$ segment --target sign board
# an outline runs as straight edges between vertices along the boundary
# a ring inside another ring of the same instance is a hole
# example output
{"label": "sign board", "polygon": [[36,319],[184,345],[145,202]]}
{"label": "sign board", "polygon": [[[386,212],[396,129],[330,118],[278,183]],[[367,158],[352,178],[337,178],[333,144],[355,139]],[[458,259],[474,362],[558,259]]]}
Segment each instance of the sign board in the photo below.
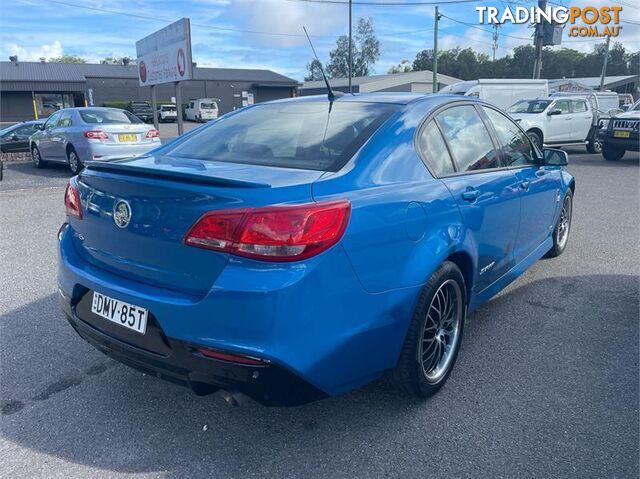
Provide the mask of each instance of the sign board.
{"label": "sign board", "polygon": [[140,86],[147,86],[193,79],[193,68],[191,47],[190,22],[189,18],[183,18],[136,42],[137,61]]}

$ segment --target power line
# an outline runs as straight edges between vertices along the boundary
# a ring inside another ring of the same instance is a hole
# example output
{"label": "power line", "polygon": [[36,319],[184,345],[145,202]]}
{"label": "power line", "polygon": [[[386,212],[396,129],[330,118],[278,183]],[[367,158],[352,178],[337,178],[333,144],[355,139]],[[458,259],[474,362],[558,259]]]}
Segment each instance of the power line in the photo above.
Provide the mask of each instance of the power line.
{"label": "power line", "polygon": [[[492,31],[486,28],[481,27],[477,25],[465,22],[455,19],[444,14],[440,14],[444,17],[452,21],[468,27],[473,28],[490,33],[494,33]],[[501,33],[501,36],[522,40],[531,41],[531,37],[527,38],[528,37],[522,37]]]}

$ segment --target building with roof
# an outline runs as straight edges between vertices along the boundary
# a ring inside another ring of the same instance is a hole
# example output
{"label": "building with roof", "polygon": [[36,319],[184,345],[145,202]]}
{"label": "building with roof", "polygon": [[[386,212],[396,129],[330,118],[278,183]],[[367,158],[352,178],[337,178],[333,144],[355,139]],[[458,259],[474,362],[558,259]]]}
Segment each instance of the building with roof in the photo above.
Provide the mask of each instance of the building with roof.
{"label": "building with roof", "polygon": [[[589,77],[567,78],[549,80],[549,86],[550,92],[599,90],[601,78],[599,77]],[[640,92],[640,75],[623,75],[621,76],[606,76],[604,82],[604,90],[610,90],[619,93],[630,93],[637,99]]]}
{"label": "building with roof", "polygon": [[[44,62],[21,62],[14,57],[13,61],[0,62],[0,121],[5,122],[19,121],[49,116],[54,111],[63,107],[92,105],[96,106],[125,104],[130,101],[150,101],[150,87],[139,87],[137,65],[48,63]],[[247,69],[203,68],[195,67],[193,80],[181,82],[182,101],[198,98],[217,98],[222,114],[250,103],[290,97],[296,94],[298,84],[296,80],[269,70]],[[171,83],[156,86],[157,103],[170,103],[175,97],[175,87]]]}
{"label": "building with roof", "polygon": [[[376,75],[352,78],[352,88],[354,93],[377,92],[399,92],[432,93],[433,89],[432,85],[433,73],[428,70],[381,75]],[[300,88],[300,95],[308,95],[321,94],[326,92],[326,87],[323,81],[307,81]],[[335,78],[330,80],[332,88],[337,91],[348,92],[348,78]],[[436,91],[440,88],[455,83],[460,82],[462,80],[445,75],[438,74],[438,87]]]}

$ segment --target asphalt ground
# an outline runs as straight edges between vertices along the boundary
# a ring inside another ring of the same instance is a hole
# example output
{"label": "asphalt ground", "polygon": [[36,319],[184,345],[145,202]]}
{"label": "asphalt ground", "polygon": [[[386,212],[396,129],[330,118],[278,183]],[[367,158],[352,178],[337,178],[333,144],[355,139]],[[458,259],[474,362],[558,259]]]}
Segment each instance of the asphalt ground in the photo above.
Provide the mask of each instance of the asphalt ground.
{"label": "asphalt ground", "polygon": [[577,477],[638,478],[639,428],[639,155],[631,154],[615,164],[577,150],[570,155],[570,169],[577,181],[572,232],[566,253],[557,259],[543,260],[469,318],[458,363],[444,389],[425,403],[404,396],[380,380],[346,395],[294,408],[266,408],[251,402],[239,407],[228,406],[219,396],[197,397],[186,389],[143,375],[111,360],[81,340],[68,325],[58,305],[56,289],[56,232],[63,220],[63,189],[70,174],[64,166],[35,171],[29,163],[7,164],[0,188],[0,399],[0,478],[240,477],[376,477]]}

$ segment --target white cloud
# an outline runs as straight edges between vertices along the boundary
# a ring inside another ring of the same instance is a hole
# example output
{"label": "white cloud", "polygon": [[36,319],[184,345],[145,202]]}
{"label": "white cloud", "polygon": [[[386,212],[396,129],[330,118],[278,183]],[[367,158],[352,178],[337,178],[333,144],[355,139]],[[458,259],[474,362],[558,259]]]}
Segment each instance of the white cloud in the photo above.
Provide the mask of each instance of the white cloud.
{"label": "white cloud", "polygon": [[56,40],[50,44],[45,44],[38,47],[23,47],[15,43],[6,44],[5,48],[10,55],[17,55],[21,61],[36,61],[43,57],[48,59],[52,57],[60,57],[63,53],[63,47],[60,41]]}

